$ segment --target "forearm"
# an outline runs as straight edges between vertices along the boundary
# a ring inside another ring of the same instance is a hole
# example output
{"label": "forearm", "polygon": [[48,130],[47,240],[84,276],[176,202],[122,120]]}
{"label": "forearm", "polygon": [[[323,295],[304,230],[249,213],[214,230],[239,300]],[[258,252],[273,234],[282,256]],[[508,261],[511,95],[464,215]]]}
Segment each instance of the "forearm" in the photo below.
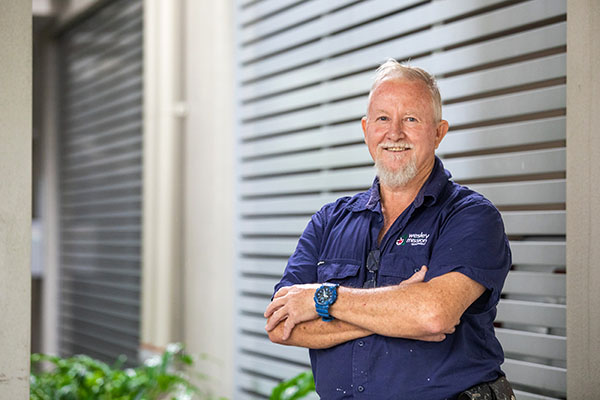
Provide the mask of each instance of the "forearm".
{"label": "forearm", "polygon": [[[452,333],[455,327],[460,321],[460,316],[473,301],[483,293],[483,287],[461,274],[457,273],[451,273],[442,280],[434,280],[405,286],[400,285],[374,289],[339,288],[337,301],[330,309],[331,314],[336,318],[384,336],[398,337],[418,339]],[[455,294],[461,292],[461,297]],[[460,287],[461,291],[456,290]]]}
{"label": "forearm", "polygon": [[329,348],[348,341],[371,335],[373,332],[343,321],[335,320],[329,322],[325,322],[319,319],[303,322],[295,326],[290,336],[287,340],[282,340],[283,334],[284,322],[279,323],[274,329],[269,332],[269,338],[272,342],[280,344],[315,349],[322,349]]}

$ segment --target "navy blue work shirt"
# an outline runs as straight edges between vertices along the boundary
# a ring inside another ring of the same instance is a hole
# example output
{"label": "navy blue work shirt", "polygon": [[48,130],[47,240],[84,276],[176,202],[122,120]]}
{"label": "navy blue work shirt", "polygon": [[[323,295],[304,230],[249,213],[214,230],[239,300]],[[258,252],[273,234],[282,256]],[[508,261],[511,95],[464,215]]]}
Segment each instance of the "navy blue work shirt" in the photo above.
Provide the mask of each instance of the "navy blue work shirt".
{"label": "navy blue work shirt", "polygon": [[343,286],[360,288],[374,276],[366,267],[367,256],[371,250],[379,248],[381,253],[380,266],[377,276],[377,286],[395,285],[410,277],[422,265],[428,265],[425,281],[452,271],[458,271],[484,286],[487,291],[464,312],[454,333],[441,342],[430,342],[374,335],[346,342],[328,349],[309,350],[317,391],[322,399],[411,399],[430,400],[453,399],[461,392],[478,383],[495,380],[502,374],[503,351],[494,333],[493,323],[502,287],[511,264],[511,253],[501,217],[496,208],[480,194],[452,182],[441,161],[436,157],[434,168],[412,204],[395,221],[378,246],[378,236],[383,225],[378,178],[368,191],[326,205],[314,215],[302,235],[295,251],[289,260],[283,276],[274,289],[301,283],[334,282]]}

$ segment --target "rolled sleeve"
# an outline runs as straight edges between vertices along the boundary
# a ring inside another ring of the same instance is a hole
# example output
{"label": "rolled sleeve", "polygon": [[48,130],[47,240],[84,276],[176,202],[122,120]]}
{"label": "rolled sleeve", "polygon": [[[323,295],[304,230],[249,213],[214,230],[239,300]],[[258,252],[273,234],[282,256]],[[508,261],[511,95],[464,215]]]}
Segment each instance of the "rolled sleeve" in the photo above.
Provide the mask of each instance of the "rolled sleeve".
{"label": "rolled sleeve", "polygon": [[489,292],[487,296],[483,296],[474,304],[474,308],[484,312],[498,303],[503,285],[511,265],[511,254],[503,223],[499,212],[492,204],[486,201],[481,201],[461,207],[451,215],[443,227],[433,249],[426,280],[454,271],[462,273],[485,287]]}

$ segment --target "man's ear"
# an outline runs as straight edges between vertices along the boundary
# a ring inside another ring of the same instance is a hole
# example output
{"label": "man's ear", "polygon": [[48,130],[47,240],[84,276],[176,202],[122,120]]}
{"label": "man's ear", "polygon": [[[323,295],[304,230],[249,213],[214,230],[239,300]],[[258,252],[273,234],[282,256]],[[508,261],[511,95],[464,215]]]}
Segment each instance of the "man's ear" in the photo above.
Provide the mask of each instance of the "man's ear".
{"label": "man's ear", "polygon": [[365,116],[363,116],[361,120],[361,124],[364,136],[364,140],[366,143],[366,131],[367,117]]}
{"label": "man's ear", "polygon": [[441,120],[437,127],[436,132],[436,137],[435,144],[436,142],[435,149],[437,150],[438,147],[441,142],[447,133],[449,129],[449,125],[447,121],[445,120]]}

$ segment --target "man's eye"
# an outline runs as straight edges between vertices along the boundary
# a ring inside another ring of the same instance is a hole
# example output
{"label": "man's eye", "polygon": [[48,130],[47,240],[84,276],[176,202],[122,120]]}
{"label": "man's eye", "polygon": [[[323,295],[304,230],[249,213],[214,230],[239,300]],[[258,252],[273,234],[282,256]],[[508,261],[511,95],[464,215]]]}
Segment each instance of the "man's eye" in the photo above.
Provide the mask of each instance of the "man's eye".
{"label": "man's eye", "polygon": [[413,117],[408,117],[405,119],[409,122],[417,122],[417,119]]}
{"label": "man's eye", "polygon": [[386,116],[380,116],[376,119],[379,121],[387,121],[390,119]]}

